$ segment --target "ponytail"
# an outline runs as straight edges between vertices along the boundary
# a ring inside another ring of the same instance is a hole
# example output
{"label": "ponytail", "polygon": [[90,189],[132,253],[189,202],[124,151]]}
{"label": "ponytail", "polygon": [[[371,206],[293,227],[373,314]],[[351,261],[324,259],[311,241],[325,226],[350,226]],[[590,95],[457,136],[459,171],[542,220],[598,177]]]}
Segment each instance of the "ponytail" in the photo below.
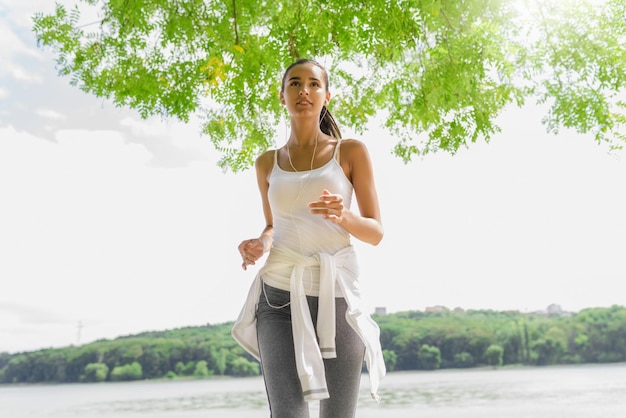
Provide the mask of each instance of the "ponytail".
{"label": "ponytail", "polygon": [[320,115],[320,128],[322,132],[333,137],[337,139],[341,139],[342,137],[339,127],[334,118],[325,105],[323,106],[322,111]]}

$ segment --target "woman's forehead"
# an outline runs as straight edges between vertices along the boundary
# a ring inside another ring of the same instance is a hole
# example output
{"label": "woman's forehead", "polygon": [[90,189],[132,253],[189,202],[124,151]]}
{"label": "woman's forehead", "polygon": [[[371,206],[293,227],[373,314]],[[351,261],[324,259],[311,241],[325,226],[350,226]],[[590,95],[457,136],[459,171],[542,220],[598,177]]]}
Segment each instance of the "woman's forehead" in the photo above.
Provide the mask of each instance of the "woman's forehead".
{"label": "woman's forehead", "polygon": [[286,75],[286,80],[294,78],[314,78],[320,80],[324,80],[324,70],[318,66],[314,64],[310,63],[304,63],[293,66]]}

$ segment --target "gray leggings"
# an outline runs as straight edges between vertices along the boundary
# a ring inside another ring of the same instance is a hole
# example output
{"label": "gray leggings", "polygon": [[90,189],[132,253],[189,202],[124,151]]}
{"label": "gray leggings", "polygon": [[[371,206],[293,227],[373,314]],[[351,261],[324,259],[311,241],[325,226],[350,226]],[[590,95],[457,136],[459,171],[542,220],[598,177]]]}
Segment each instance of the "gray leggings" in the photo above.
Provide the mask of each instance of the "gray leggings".
{"label": "gray leggings", "polygon": [[[265,293],[261,292],[257,313],[257,326],[261,363],[272,418],[309,418],[308,403],[304,400],[300,383],[296,369],[291,320],[290,305],[279,309],[268,306],[265,294],[273,306],[282,306],[290,301],[290,292],[264,285]],[[355,416],[365,347],[359,336],[347,323],[345,317],[347,306],[345,299],[336,298],[336,343],[337,357],[333,359],[324,359],[326,378],[330,398],[320,401],[320,418],[349,418]],[[308,302],[314,325],[316,325],[318,306],[318,297],[307,297]]]}

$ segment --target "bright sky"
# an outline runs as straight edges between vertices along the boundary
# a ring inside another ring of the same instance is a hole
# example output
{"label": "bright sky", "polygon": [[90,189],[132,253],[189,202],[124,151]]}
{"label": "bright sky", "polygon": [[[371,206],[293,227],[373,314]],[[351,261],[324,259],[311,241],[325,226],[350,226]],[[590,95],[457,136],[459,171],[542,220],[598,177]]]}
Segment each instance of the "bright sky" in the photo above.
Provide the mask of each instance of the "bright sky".
{"label": "bright sky", "polygon": [[[241,240],[256,236],[264,226],[253,170],[240,174],[225,174],[215,165],[217,157],[208,139],[200,136],[197,122],[188,125],[157,119],[142,121],[134,111],[117,109],[105,100],[86,95],[56,75],[51,54],[37,47],[30,31],[30,16],[34,10],[50,10],[54,5],[46,0],[0,3],[0,353],[70,345],[139,332],[235,320],[257,269],[242,271],[236,247]],[[611,153],[588,137],[565,132],[557,137],[546,134],[538,111],[531,106],[507,112],[501,119],[502,132],[488,144],[478,144],[453,156],[439,153],[406,165],[390,154],[395,139],[375,126],[360,138],[368,145],[373,159],[386,236],[377,248],[355,243],[360,256],[363,283],[370,308],[381,306],[393,312],[443,305],[451,308],[535,311],[554,303],[569,311],[598,306],[623,305],[626,284],[626,152]]]}

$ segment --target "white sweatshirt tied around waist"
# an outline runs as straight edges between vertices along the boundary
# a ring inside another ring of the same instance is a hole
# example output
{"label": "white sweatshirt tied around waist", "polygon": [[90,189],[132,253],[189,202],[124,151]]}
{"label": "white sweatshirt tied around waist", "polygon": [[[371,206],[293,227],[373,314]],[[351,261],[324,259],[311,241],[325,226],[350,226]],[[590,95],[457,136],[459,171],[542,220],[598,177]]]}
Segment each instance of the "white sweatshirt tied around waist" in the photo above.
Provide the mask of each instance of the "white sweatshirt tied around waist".
{"label": "white sweatshirt tied around waist", "polygon": [[[247,351],[260,361],[256,325],[256,313],[258,301],[262,290],[262,277],[264,273],[287,266],[292,267],[289,284],[291,317],[297,370],[302,387],[304,399],[308,401],[329,398],[325,375],[323,359],[336,358],[335,335],[335,285],[339,286],[348,305],[346,320],[360,337],[365,346],[365,360],[369,374],[371,395],[376,399],[380,381],[386,372],[379,339],[380,333],[378,326],[367,312],[358,284],[358,266],[352,246],[348,246],[333,255],[322,253],[307,257],[285,248],[273,248],[264,267],[260,269],[253,282],[242,310],[232,330],[233,338]],[[320,266],[319,303],[317,322],[317,336],[309,310],[303,283],[303,274],[306,268]]]}

